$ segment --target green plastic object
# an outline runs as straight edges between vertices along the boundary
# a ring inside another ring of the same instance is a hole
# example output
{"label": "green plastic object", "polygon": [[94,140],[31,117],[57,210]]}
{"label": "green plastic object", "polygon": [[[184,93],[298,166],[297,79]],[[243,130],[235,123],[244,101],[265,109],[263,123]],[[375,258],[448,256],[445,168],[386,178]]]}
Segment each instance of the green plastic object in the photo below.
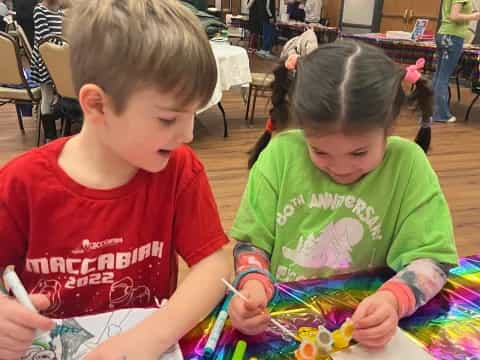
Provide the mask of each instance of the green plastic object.
{"label": "green plastic object", "polygon": [[241,340],[237,342],[234,353],[232,357],[232,360],[244,360],[244,358],[246,351],[247,347],[247,343],[244,341]]}

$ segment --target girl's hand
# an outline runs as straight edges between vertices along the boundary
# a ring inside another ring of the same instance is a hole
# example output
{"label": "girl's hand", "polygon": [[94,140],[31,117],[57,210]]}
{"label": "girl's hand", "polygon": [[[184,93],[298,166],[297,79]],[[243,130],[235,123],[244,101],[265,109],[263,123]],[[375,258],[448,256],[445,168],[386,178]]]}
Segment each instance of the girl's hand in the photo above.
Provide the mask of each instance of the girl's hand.
{"label": "girl's hand", "polygon": [[395,334],[399,321],[397,300],[393,294],[388,291],[379,291],[363,300],[358,307],[353,315],[352,320],[355,326],[355,330],[353,334],[353,338],[360,343],[365,346],[373,348],[380,348],[386,345]]}
{"label": "girl's hand", "polygon": [[268,302],[268,298],[263,284],[256,280],[252,280],[246,282],[240,292],[250,301],[246,302],[237,296],[233,297],[229,306],[229,314],[234,328],[247,335],[256,335],[265,331],[268,326],[270,317],[266,308]]}

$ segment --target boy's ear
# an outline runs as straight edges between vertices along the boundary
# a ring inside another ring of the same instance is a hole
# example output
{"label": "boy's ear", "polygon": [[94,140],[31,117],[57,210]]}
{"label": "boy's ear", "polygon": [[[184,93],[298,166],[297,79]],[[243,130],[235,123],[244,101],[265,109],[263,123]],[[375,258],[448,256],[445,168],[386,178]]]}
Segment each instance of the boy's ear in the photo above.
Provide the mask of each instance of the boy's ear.
{"label": "boy's ear", "polygon": [[109,106],[109,100],[107,96],[103,90],[98,86],[94,84],[84,84],[80,90],[78,99],[86,119],[87,118],[97,124],[103,123],[105,121],[106,107]]}

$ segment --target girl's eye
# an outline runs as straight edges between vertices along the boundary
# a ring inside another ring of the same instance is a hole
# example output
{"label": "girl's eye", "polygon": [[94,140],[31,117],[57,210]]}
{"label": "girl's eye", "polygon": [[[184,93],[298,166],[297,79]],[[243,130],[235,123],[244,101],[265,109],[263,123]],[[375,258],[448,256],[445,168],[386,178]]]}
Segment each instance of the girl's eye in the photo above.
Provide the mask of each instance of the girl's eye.
{"label": "girl's eye", "polygon": [[352,154],[355,157],[361,157],[365,156],[368,152],[369,151],[363,151],[359,152],[356,152]]}

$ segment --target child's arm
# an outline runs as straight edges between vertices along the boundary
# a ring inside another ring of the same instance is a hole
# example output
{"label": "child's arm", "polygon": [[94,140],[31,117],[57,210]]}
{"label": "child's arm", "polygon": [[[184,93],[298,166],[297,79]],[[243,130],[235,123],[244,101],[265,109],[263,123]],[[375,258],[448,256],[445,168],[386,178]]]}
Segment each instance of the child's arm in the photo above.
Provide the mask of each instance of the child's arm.
{"label": "child's arm", "polygon": [[458,262],[455,245],[452,220],[447,202],[443,193],[437,176],[432,168],[428,159],[419,147],[411,148],[412,161],[406,186],[403,190],[396,222],[395,232],[386,258],[387,266],[397,271],[397,275],[385,283],[380,289],[393,295],[398,307],[398,314],[400,318],[410,315],[436,295],[446,283],[448,270]]}
{"label": "child's arm", "polygon": [[397,328],[399,319],[410,315],[436,295],[441,289],[446,281],[448,268],[452,266],[440,264],[430,259],[418,259],[413,261],[382,286],[377,292],[363,300],[356,310],[352,318],[356,329],[353,335],[357,341],[368,347],[383,347],[393,336]]}
{"label": "child's arm", "polygon": [[[53,321],[42,315],[30,310],[15,299],[9,296],[6,290],[2,279],[0,277],[0,359],[18,359],[23,356],[34,339],[37,330],[44,331],[50,331],[54,324]],[[51,305],[45,295],[38,294],[29,296],[36,309],[41,310],[45,310]],[[3,274],[3,269],[0,265],[0,274]]]}
{"label": "child's arm", "polygon": [[264,310],[268,303],[274,295],[275,290],[269,270],[270,263],[268,254],[264,251],[249,243],[243,243],[239,242],[234,249],[235,268],[236,270],[235,285],[240,291],[249,301],[244,301],[238,297],[234,296],[229,306],[229,313],[233,326],[242,333],[249,335],[255,335],[263,332],[267,327],[270,319],[268,313]]}
{"label": "child's arm", "polygon": [[379,290],[382,291],[390,291],[396,298],[398,305],[398,314],[400,318],[413,314],[417,309],[425,304],[435,296],[442,288],[446,284],[448,270],[452,265],[439,264],[430,259],[417,259],[412,262],[383,285]]}
{"label": "child's arm", "polygon": [[[190,272],[172,296],[166,306],[147,319],[140,325],[139,330],[150,336],[153,343],[158,344],[158,353],[162,353],[170,346],[175,343],[191,329],[208,315],[212,310],[221,300],[225,294],[225,288],[220,279],[225,278],[227,279],[231,277],[231,264],[228,256],[224,250],[220,250],[211,255],[192,267]],[[159,324],[168,324],[167,328]]]}
{"label": "child's arm", "polygon": [[172,296],[167,304],[134,328],[110,339],[98,347],[86,357],[86,360],[115,359],[156,359],[174,344],[192,328],[209,314],[212,309],[221,301],[225,294],[225,288],[220,280],[222,277],[229,278],[231,274],[230,262],[224,250],[220,250],[205,258],[192,267],[188,275]]}
{"label": "child's arm", "polygon": [[261,249],[249,243],[238,242],[234,249],[235,274],[236,276],[237,288],[242,289],[246,282],[253,280],[259,281],[264,286],[266,294],[269,300],[273,297],[275,290],[274,286],[271,280],[271,276],[269,272],[270,262],[269,255]]}

